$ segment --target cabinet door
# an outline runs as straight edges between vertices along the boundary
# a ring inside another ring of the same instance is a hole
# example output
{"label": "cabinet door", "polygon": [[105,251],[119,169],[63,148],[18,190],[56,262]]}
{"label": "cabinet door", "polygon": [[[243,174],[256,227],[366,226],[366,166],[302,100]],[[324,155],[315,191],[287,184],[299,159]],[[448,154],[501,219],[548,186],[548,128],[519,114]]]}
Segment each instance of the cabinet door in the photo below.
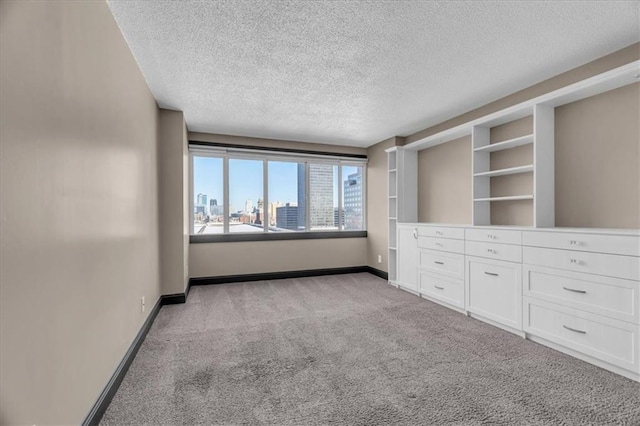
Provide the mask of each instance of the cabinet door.
{"label": "cabinet door", "polygon": [[398,284],[414,291],[418,291],[418,259],[417,236],[417,232],[415,227],[411,227],[399,226],[397,231],[398,255]]}
{"label": "cabinet door", "polygon": [[522,266],[519,264],[488,259],[476,258],[467,256],[466,302],[468,311],[479,315],[519,331],[522,331],[522,295],[521,276]]}

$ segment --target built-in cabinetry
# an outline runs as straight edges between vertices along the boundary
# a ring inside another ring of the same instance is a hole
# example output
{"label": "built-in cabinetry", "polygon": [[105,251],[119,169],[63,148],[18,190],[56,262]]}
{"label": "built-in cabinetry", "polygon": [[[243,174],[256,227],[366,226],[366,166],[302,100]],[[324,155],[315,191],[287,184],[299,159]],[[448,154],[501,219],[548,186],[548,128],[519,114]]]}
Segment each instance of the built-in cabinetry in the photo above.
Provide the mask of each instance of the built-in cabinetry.
{"label": "built-in cabinetry", "polygon": [[[558,106],[636,82],[640,65],[638,61],[403,146],[389,149],[389,282],[398,287],[521,336],[541,343],[636,380],[640,380],[640,231],[634,230],[577,229],[555,228],[554,183],[554,108]],[[452,225],[417,223],[417,154],[420,150],[465,136],[471,136],[472,219],[470,225]],[[492,220],[492,208],[513,201],[531,203],[531,223],[502,226]],[[502,194],[493,187],[493,179],[526,174],[531,176],[531,186],[514,193]],[[510,139],[492,141],[492,129],[516,121],[532,119],[531,130]],[[492,155],[517,150],[530,145],[531,156],[524,163],[506,167],[495,167]]]}
{"label": "built-in cabinetry", "polygon": [[389,241],[388,254],[388,267],[389,281],[395,285],[398,277],[397,230],[398,223],[417,221],[417,152],[400,150],[394,146],[386,151],[388,155],[388,237]]}

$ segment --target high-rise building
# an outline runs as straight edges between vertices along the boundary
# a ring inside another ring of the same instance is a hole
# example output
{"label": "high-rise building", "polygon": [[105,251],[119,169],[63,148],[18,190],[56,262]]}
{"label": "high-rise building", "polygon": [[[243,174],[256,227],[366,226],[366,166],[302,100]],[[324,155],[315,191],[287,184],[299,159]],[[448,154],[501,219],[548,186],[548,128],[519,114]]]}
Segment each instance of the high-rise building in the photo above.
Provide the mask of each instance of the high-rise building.
{"label": "high-rise building", "polygon": [[[326,164],[309,164],[309,210],[310,228],[334,228],[334,190],[333,186],[334,178],[334,166]],[[301,169],[299,165],[298,174],[298,179],[299,183],[298,188],[299,206],[301,199],[305,200],[304,195],[304,173],[301,178]],[[300,214],[306,214],[306,203],[303,201],[304,210]],[[303,181],[302,186],[300,183],[301,179]]]}
{"label": "high-rise building", "polygon": [[247,213],[251,213],[253,212],[252,201],[249,199],[247,199],[245,203],[245,212]]}
{"label": "high-rise building", "polygon": [[343,182],[343,219],[344,229],[349,230],[358,230],[363,228],[363,216],[362,205],[363,201],[362,180],[362,169],[359,167],[357,172],[349,175]]}
{"label": "high-rise building", "polygon": [[207,205],[207,195],[202,193],[198,193],[200,194],[197,194],[197,200],[196,204],[198,205],[205,206]]}
{"label": "high-rise building", "polygon": [[287,203],[283,206],[277,207],[276,210],[277,227],[280,228],[294,230],[298,230],[298,206]]}
{"label": "high-rise building", "polygon": [[284,205],[280,202],[271,202],[269,205],[268,214],[269,212],[269,224],[272,225],[276,225],[277,223],[277,208],[282,206]]}
{"label": "high-rise building", "polygon": [[212,216],[218,216],[223,214],[222,210],[222,206],[219,206],[216,199],[213,199],[209,200],[209,211]]}

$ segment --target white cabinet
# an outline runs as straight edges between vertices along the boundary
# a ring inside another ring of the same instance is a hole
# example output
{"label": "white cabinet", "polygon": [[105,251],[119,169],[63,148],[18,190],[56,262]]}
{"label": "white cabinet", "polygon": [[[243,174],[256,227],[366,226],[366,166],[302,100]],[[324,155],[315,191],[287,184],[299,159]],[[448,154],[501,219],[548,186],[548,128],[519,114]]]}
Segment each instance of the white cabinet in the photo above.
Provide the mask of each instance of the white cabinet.
{"label": "white cabinet", "polygon": [[518,332],[522,331],[522,303],[521,264],[471,257],[467,257],[466,302],[466,308],[469,312],[477,314],[494,322],[498,325],[509,327],[509,331]]}
{"label": "white cabinet", "polygon": [[402,287],[411,291],[418,292],[418,270],[419,254],[417,242],[418,234],[416,226],[398,225],[397,230],[397,262],[397,284]]}

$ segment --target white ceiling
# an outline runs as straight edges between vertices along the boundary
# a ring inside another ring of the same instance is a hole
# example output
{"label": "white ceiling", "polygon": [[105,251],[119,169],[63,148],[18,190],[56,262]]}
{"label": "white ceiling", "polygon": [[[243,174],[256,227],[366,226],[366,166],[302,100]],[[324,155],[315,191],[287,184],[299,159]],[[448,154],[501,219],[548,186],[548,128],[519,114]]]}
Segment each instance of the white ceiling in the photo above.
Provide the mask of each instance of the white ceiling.
{"label": "white ceiling", "polygon": [[465,2],[437,1],[270,1],[252,2],[230,1],[109,1],[109,5],[160,107],[183,110],[190,131],[358,146],[369,146],[394,135],[408,135],[629,45],[640,40],[640,2],[582,1],[560,2],[473,1]]}

